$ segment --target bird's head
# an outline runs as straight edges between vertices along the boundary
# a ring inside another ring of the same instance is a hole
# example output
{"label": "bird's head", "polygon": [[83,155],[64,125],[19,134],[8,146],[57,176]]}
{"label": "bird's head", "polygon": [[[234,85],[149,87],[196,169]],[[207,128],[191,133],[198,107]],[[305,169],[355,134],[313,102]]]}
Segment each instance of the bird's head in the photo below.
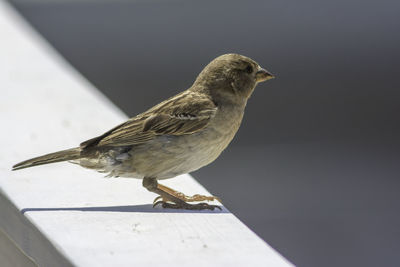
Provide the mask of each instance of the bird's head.
{"label": "bird's head", "polygon": [[198,76],[194,84],[197,87],[205,89],[212,95],[217,97],[221,97],[225,99],[240,99],[247,100],[251,95],[256,85],[261,82],[274,78],[274,75],[262,68],[253,60],[247,57],[237,54],[226,54],[216,58],[207,65]]}

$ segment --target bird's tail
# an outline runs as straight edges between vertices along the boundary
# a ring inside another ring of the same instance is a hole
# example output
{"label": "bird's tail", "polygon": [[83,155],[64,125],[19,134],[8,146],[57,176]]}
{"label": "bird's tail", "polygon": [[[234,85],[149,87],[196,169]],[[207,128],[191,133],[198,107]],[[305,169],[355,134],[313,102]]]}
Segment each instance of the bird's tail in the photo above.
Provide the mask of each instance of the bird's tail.
{"label": "bird's tail", "polygon": [[13,167],[12,171],[21,169],[40,165],[59,162],[64,161],[79,159],[81,157],[80,154],[81,150],[78,146],[78,148],[74,148],[56,152],[33,158],[19,163],[13,166]]}

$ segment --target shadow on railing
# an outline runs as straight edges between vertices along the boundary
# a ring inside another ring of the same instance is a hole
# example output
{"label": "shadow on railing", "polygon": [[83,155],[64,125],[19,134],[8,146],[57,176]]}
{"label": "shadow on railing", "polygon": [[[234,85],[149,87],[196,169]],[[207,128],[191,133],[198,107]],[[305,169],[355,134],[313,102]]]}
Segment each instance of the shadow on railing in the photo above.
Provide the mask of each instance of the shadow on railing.
{"label": "shadow on railing", "polygon": [[156,213],[208,213],[217,214],[226,213],[230,213],[225,207],[219,206],[221,210],[216,209],[212,211],[210,210],[192,210],[170,209],[165,209],[158,207],[153,208],[153,205],[149,204],[143,204],[141,205],[117,206],[110,206],[88,207],[65,207],[43,208],[25,208],[21,210],[21,213],[24,214],[27,212],[52,211],[73,211],[96,212],[133,212]]}

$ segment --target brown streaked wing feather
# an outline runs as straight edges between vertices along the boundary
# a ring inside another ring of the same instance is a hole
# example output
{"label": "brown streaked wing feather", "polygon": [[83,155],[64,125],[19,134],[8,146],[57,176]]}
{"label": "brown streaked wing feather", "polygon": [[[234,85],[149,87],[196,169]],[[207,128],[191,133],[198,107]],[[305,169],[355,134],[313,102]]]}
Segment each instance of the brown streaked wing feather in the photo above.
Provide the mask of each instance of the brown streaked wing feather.
{"label": "brown streaked wing feather", "polygon": [[194,133],[202,129],[208,124],[210,119],[214,116],[217,109],[216,105],[206,96],[193,93],[184,92],[163,102],[149,110],[139,115],[116,127],[103,135],[85,142],[81,145],[114,146],[137,145],[150,140],[159,135],[181,135]]}

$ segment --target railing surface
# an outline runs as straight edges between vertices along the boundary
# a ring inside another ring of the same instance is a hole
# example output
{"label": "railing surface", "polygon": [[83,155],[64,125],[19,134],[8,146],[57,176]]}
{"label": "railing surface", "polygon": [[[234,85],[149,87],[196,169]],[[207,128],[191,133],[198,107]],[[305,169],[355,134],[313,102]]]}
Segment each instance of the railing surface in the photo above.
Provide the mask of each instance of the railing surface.
{"label": "railing surface", "polygon": [[[25,22],[6,2],[0,1],[0,93],[0,112],[2,149],[0,159],[0,227],[3,232],[30,260],[41,266],[224,266],[290,266],[291,264],[258,237],[225,208],[221,211],[182,211],[152,208],[151,202],[156,196],[143,188],[139,179],[106,179],[100,174],[65,162],[13,172],[9,171],[12,165],[27,158],[75,146],[83,140],[96,136],[126,119],[125,115],[114,106],[73,69],[43,40]],[[189,194],[210,194],[189,175],[183,175],[164,183]],[[6,266],[6,259],[0,259],[1,266]]]}

